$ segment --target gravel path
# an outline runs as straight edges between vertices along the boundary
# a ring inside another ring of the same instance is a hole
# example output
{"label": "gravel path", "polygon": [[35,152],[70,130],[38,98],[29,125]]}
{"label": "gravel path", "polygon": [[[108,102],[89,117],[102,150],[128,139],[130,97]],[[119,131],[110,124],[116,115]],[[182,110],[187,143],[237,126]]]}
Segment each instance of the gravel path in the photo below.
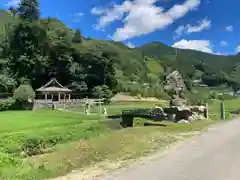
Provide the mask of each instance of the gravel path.
{"label": "gravel path", "polygon": [[194,137],[185,142],[183,146],[176,150],[176,149],[166,155],[136,167],[125,169],[117,173],[103,179],[104,180],[240,180],[240,120],[238,119],[219,124],[215,126],[210,127],[208,131],[200,135]]}

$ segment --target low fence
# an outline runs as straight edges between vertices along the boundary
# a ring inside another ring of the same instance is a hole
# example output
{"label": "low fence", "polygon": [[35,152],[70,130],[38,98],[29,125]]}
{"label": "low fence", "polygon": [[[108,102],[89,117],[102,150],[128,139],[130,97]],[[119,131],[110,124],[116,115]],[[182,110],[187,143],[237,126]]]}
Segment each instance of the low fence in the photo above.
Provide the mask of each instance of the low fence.
{"label": "low fence", "polygon": [[83,99],[70,99],[57,101],[47,100],[42,100],[44,99],[34,101],[34,109],[47,108],[53,108],[53,104],[56,109],[66,109],[75,111],[80,112],[86,114],[102,114],[103,112],[102,105],[104,101],[104,99],[90,99],[87,98]]}
{"label": "low fence", "polygon": [[105,100],[103,99],[90,99],[87,98],[83,99],[67,99],[63,100],[65,99],[58,101],[54,101],[50,99],[48,100],[40,99],[42,100],[34,100],[34,104],[41,104],[54,103],[59,104],[70,103],[68,104],[75,103],[84,103],[88,104],[101,103]]}

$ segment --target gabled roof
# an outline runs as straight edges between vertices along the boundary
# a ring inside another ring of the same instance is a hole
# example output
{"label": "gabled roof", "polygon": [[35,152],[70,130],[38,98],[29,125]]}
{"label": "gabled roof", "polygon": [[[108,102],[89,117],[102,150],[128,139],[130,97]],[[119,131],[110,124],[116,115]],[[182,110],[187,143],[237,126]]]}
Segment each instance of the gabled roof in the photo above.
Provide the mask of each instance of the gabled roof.
{"label": "gabled roof", "polygon": [[53,78],[43,86],[36,90],[36,91],[45,92],[71,92],[73,91],[61,85],[56,79],[57,78]]}

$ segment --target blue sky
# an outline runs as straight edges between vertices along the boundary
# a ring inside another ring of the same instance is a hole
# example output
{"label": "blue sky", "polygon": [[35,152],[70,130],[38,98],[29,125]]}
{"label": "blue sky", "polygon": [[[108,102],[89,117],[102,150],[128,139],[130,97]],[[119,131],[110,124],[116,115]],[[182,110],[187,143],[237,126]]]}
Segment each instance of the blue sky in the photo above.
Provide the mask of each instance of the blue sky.
{"label": "blue sky", "polygon": [[[85,36],[101,39],[112,39],[117,41],[121,41],[131,47],[139,46],[146,43],[154,41],[158,41],[174,47],[200,50],[201,51],[217,54],[235,54],[240,51],[240,39],[237,32],[240,32],[240,27],[239,18],[240,14],[239,10],[240,4],[240,0],[233,0],[229,1],[223,0],[50,0],[40,0],[41,13],[42,17],[55,17],[61,20],[73,29],[79,28]],[[1,0],[0,8],[6,8],[10,5],[16,5],[18,0]]]}

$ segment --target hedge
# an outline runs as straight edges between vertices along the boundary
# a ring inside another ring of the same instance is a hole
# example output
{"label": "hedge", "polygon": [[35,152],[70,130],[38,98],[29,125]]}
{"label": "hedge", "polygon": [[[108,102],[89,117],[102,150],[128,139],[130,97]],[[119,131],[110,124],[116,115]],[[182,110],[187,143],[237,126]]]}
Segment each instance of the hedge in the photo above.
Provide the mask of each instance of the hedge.
{"label": "hedge", "polygon": [[6,100],[0,101],[0,111],[4,111],[13,110],[15,105],[15,100],[11,99]]}
{"label": "hedge", "polygon": [[9,99],[5,100],[0,101],[0,111],[4,111],[17,110],[32,110],[33,108],[33,103],[31,102],[32,103],[28,102],[21,102],[17,100]]}

